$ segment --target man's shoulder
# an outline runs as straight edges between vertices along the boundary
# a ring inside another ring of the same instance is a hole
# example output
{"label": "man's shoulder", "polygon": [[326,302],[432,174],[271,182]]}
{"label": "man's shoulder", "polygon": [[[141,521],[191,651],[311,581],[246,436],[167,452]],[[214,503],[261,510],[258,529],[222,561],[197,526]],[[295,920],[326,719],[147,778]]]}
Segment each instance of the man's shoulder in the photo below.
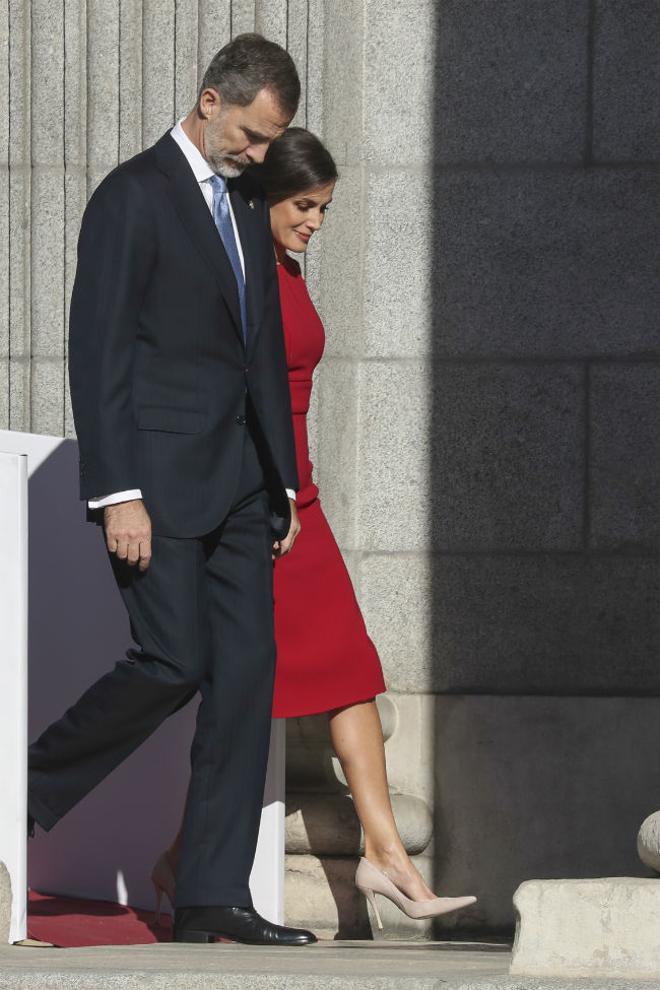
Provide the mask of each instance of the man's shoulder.
{"label": "man's shoulder", "polygon": [[95,190],[92,199],[100,200],[117,196],[123,199],[136,195],[140,196],[147,185],[153,181],[158,172],[155,159],[154,148],[151,147],[121,163],[103,178]]}

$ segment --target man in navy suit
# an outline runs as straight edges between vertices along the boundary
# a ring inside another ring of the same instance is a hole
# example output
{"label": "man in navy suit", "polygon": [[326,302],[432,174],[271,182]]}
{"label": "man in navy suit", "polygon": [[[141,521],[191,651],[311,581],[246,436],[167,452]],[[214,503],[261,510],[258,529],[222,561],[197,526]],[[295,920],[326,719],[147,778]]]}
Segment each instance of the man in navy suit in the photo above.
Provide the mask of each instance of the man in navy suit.
{"label": "man in navy suit", "polygon": [[207,68],[196,107],[154,146],[114,170],[93,194],[83,218],[70,317],[70,377],[72,402],[80,449],[81,496],[103,526],[109,557],[128,612],[135,646],[29,748],[29,804],[30,817],[47,830],[151,734],[164,719],[201,691],[177,880],[174,939],[207,943],[221,937],[253,943],[296,945],[316,941],[311,933],[272,925],[253,911],[248,882],[256,847],[267,762],[275,653],[273,629],[272,557],[289,552],[299,529],[295,508],[296,462],[269,212],[262,192],[243,171],[259,161],[295,115],[301,87],[292,59],[282,48],[256,35],[242,35],[223,48]]}

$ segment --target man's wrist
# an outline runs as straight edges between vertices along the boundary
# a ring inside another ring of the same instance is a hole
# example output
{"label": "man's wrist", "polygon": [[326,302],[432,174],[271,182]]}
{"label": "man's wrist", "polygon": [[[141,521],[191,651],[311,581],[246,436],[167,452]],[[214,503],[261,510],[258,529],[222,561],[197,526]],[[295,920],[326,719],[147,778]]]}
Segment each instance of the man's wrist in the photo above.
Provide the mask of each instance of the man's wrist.
{"label": "man's wrist", "polygon": [[107,506],[123,502],[138,500],[142,500],[142,493],[140,489],[133,489],[131,490],[126,490],[108,495],[102,496],[97,496],[88,500],[88,507],[93,510],[104,508]]}

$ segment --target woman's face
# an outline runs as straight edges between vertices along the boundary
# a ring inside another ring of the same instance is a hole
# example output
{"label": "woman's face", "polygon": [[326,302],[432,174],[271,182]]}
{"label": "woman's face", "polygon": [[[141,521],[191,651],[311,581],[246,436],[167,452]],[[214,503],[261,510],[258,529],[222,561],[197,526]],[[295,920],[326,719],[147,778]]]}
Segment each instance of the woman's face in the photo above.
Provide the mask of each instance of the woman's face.
{"label": "woman's face", "polygon": [[305,252],[312,236],[322,225],[327,208],[331,202],[336,179],[326,184],[300,193],[279,202],[270,208],[271,225],[273,237],[277,245],[283,249],[296,253]]}

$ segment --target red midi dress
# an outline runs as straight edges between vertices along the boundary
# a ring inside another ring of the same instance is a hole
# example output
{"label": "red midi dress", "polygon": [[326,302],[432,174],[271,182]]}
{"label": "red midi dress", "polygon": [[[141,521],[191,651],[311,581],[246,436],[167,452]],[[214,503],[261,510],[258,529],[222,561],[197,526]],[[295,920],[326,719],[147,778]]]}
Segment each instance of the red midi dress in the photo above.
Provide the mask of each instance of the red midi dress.
{"label": "red midi dress", "polygon": [[323,354],[325,339],[323,326],[310,298],[298,264],[287,257],[278,270],[283,325],[285,339],[299,481],[297,500],[301,531],[291,553],[276,562],[274,570],[275,629],[277,653],[273,709],[273,717],[301,716],[327,711],[371,698],[386,689],[377,652],[367,633],[348,572],[320,504],[308,447],[307,421],[312,387],[312,375]]}

